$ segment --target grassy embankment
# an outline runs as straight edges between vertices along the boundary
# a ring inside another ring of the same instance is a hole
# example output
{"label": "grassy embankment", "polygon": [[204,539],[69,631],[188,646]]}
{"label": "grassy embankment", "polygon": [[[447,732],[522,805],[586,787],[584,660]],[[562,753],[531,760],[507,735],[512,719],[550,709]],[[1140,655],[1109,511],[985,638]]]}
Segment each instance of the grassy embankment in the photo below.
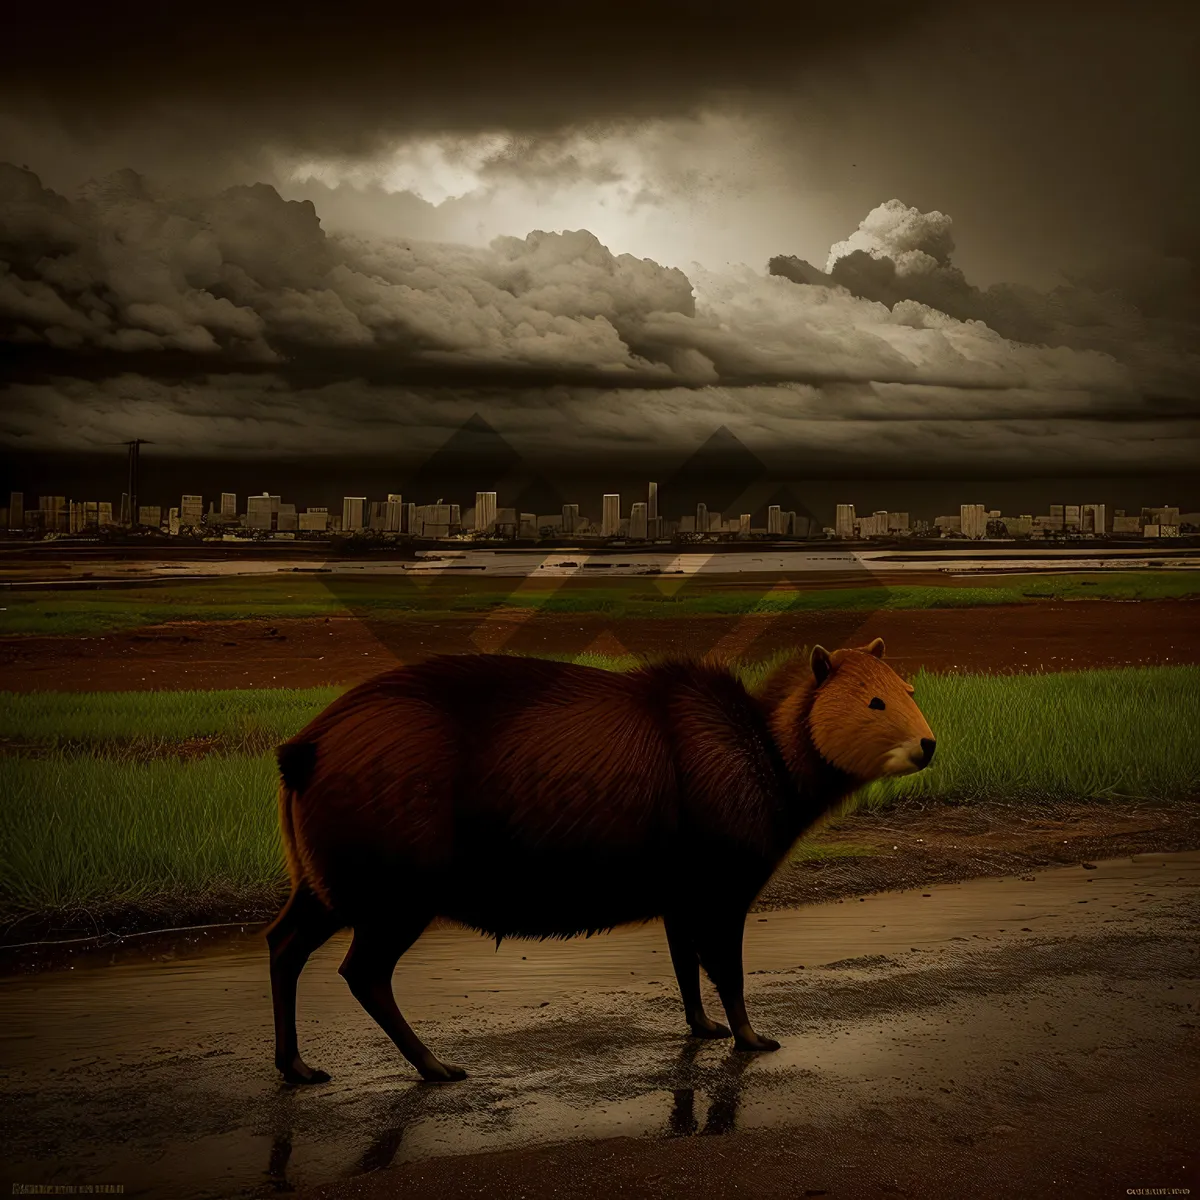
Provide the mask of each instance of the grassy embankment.
{"label": "grassy embankment", "polygon": [[484,613],[508,607],[578,615],[593,613],[616,619],[839,610],[933,609],[1026,604],[1042,599],[1179,599],[1200,595],[1200,571],[1153,571],[1051,576],[1003,576],[978,585],[948,578],[944,585],[878,585],[863,571],[864,579],[835,587],[806,587],[803,581],[718,583],[704,577],[628,577],[592,587],[592,580],[498,579],[475,576],[423,576],[279,575],[91,591],[5,590],[0,608],[0,634],[99,635],[175,621],[281,620],[333,616],[356,616],[378,621]]}
{"label": "grassy embankment", "polygon": [[[0,795],[0,921],[18,941],[20,928],[67,924],[89,913],[98,923],[114,917],[140,924],[269,914],[284,885],[274,800],[276,776],[268,746],[292,733],[329,702],[337,688],[304,691],[54,694],[0,695]],[[918,775],[869,786],[854,801],[872,807],[913,799],[925,801],[1062,801],[1133,798],[1167,802],[1200,794],[1200,667],[1173,667],[1007,676],[917,675],[917,698],[940,740],[933,767]],[[769,664],[751,663],[742,672],[751,688],[764,678]],[[592,657],[593,665],[623,670],[630,662]],[[853,846],[822,846],[822,855],[854,853]]]}

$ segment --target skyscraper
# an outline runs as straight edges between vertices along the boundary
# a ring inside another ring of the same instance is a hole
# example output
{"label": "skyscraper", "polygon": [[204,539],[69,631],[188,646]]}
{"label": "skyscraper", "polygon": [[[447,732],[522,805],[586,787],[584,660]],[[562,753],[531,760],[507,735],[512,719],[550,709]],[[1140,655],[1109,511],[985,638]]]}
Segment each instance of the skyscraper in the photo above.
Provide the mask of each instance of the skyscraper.
{"label": "skyscraper", "polygon": [[237,518],[237,498],[235,493],[222,492],[220,499],[220,515],[223,522],[234,522]]}
{"label": "skyscraper", "polygon": [[987,527],[987,508],[981,504],[965,504],[960,506],[960,531],[965,538],[978,539],[985,537]]}
{"label": "skyscraper", "polygon": [[342,533],[351,533],[362,529],[364,522],[364,511],[366,503],[366,497],[348,497],[343,498],[342,523]]}
{"label": "skyscraper", "polygon": [[648,504],[641,502],[636,502],[631,505],[628,536],[632,539],[645,540],[647,536],[647,514]]}
{"label": "skyscraper", "polygon": [[770,505],[768,508],[767,521],[767,531],[768,535],[780,536],[783,532],[781,510],[781,506],[777,505]]}
{"label": "skyscraper", "polygon": [[604,494],[602,505],[602,513],[601,536],[615,536],[619,533],[620,525],[620,494]]}
{"label": "skyscraper", "polygon": [[497,521],[497,493],[493,491],[476,491],[474,530],[478,533],[491,533],[495,532]]}
{"label": "skyscraper", "polygon": [[836,508],[835,523],[835,536],[839,538],[852,539],[855,533],[855,506],[851,504],[838,504]]}
{"label": "skyscraper", "polygon": [[9,518],[9,528],[13,530],[19,530],[24,528],[24,493],[15,491],[10,493]]}
{"label": "skyscraper", "polygon": [[260,530],[270,530],[273,526],[273,509],[271,496],[267,493],[255,496],[247,496],[246,526],[251,529]]}
{"label": "skyscraper", "polygon": [[186,527],[201,525],[203,518],[203,500],[201,495],[185,494],[181,498],[181,503],[179,511],[181,525]]}
{"label": "skyscraper", "polygon": [[709,516],[706,503],[699,502],[696,509],[695,526],[696,532],[700,534],[706,534],[710,529]]}
{"label": "skyscraper", "polygon": [[578,504],[568,503],[562,506],[562,520],[561,529],[563,534],[572,535],[576,533],[578,525],[579,508]]}
{"label": "skyscraper", "polygon": [[401,494],[389,492],[387,500],[385,527],[385,532],[398,533],[402,532],[403,516],[403,499]]}

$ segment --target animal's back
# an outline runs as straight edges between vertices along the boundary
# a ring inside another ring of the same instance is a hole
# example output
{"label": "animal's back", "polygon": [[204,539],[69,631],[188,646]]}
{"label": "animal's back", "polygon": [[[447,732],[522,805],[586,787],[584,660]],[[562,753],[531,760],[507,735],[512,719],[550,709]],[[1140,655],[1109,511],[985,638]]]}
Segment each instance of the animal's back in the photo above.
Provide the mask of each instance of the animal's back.
{"label": "animal's back", "polygon": [[[762,840],[762,819],[755,797],[744,798],[743,811],[729,811],[728,783],[759,782],[772,772],[753,724],[754,708],[740,685],[723,672],[681,664],[618,673],[542,660],[480,655],[447,657],[391,672],[346,694],[292,741],[316,747],[311,777],[291,798],[291,818],[297,858],[311,887],[338,911],[413,902],[495,934],[564,935],[658,915],[684,875],[696,871],[706,841]],[[709,760],[725,775],[708,780]]]}

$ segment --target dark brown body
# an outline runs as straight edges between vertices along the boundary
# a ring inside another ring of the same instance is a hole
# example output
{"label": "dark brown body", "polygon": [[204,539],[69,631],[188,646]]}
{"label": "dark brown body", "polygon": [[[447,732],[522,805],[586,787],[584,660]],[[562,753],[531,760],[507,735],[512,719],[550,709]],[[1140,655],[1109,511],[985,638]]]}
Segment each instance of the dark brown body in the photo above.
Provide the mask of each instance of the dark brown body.
{"label": "dark brown body", "polygon": [[[564,937],[663,916],[690,1026],[694,1033],[728,1037],[730,1031],[706,1018],[699,999],[700,962],[718,987],[740,1046],[754,1050],[777,1046],[753,1032],[742,1004],[741,936],[748,907],[798,836],[859,782],[801,744],[782,749],[770,725],[775,701],[754,699],[724,668],[673,662],[619,674],[575,665],[506,656],[447,656],[384,674],[341,697],[279,751],[281,824],[293,885],[290,902],[270,931],[279,1067],[294,1082],[326,1077],[304,1066],[295,1047],[294,984],[308,953],[340,927],[353,926],[355,939],[342,969],[355,994],[427,1079],[460,1078],[462,1069],[437,1061],[408,1027],[392,999],[390,978],[396,962],[436,915],[451,918],[495,937]],[[779,694],[816,687],[806,665],[795,687],[775,686]]]}

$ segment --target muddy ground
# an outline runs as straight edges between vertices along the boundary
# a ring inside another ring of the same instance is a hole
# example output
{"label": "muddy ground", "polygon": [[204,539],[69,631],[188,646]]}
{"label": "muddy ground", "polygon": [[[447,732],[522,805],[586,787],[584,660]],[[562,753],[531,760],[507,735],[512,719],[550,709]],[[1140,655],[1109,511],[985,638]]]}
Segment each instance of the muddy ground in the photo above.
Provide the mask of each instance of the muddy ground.
{"label": "muddy ground", "polygon": [[300,1035],[308,1059],[334,1076],[318,1088],[286,1090],[272,1070],[265,953],[257,936],[194,951],[0,981],[0,1054],[5,1092],[4,1183],[75,1185],[122,1183],[127,1194],[189,1200],[298,1193],[312,1198],[680,1196],[1118,1197],[1131,1188],[1200,1188],[1200,855],[1151,855],[960,884],[947,884],[755,916],[746,931],[747,999],[758,1026],[784,1043],[776,1054],[749,1055],[685,1037],[664,937],[656,924],[563,943],[491,942],[455,928],[430,930],[400,962],[395,985],[402,1009],[431,1046],[468,1067],[467,1081],[425,1086],[352,1000],[335,969],[347,946],[342,936],[316,954],[300,984]]}
{"label": "muddy ground", "polygon": [[903,672],[918,669],[980,671],[1056,670],[1153,664],[1200,663],[1200,600],[1144,602],[1048,601],[1026,605],[961,609],[637,619],[512,612],[490,617],[418,617],[394,622],[346,617],[262,621],[176,623],[101,636],[0,638],[0,673],[5,691],[293,687],[356,683],[392,666],[436,654],[475,650],[575,654],[589,649],[608,653],[703,654],[713,650],[756,657],[819,641],[832,647],[884,637],[890,662]]}

